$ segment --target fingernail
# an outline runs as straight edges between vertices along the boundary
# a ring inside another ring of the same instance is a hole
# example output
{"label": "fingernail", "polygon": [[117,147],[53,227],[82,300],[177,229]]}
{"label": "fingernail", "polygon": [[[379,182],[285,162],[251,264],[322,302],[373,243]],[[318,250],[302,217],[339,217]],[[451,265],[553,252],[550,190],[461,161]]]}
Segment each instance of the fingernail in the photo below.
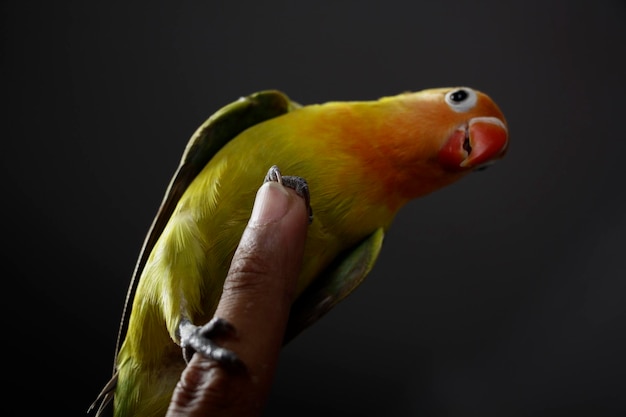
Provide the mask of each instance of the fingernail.
{"label": "fingernail", "polygon": [[275,222],[284,217],[289,207],[289,201],[290,197],[289,193],[283,186],[276,182],[271,181],[263,184],[258,190],[251,216],[250,222],[257,225]]}

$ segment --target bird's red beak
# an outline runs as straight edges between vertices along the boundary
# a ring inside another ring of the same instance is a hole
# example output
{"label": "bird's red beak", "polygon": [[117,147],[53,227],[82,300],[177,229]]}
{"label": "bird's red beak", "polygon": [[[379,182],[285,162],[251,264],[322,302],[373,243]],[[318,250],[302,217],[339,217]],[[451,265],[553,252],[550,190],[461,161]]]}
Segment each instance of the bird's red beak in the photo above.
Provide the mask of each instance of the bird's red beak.
{"label": "bird's red beak", "polygon": [[508,131],[503,121],[494,117],[477,117],[472,119],[466,124],[456,129],[440,150],[438,156],[438,160],[446,169],[454,171],[479,168],[504,156],[508,143]]}

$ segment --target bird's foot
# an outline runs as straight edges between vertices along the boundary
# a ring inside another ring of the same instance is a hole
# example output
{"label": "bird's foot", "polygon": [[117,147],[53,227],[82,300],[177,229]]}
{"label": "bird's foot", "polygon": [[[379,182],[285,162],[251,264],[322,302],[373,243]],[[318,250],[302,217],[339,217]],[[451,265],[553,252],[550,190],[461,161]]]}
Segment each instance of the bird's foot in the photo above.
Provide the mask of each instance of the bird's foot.
{"label": "bird's foot", "polygon": [[228,321],[216,317],[203,326],[197,326],[185,319],[179,324],[179,331],[184,360],[188,363],[195,352],[199,352],[204,356],[213,360],[228,369],[235,370],[241,370],[245,369],[245,365],[233,351],[218,346],[213,340],[215,338],[233,336],[235,333],[235,329]]}
{"label": "bird's foot", "polygon": [[278,167],[275,165],[269,169],[263,183],[273,181],[292,189],[305,200],[305,202],[309,216],[309,225],[313,220],[313,214],[310,202],[310,195],[307,181],[304,178],[296,176],[283,176]]}

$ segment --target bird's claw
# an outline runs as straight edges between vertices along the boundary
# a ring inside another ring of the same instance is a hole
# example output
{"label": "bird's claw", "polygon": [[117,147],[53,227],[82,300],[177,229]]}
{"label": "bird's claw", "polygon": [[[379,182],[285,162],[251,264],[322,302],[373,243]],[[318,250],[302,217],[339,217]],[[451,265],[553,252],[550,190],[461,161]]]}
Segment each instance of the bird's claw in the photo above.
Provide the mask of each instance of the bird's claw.
{"label": "bird's claw", "polygon": [[277,166],[273,165],[265,176],[264,183],[270,181],[277,182],[282,185],[292,189],[305,200],[305,203],[309,217],[309,225],[313,220],[313,214],[310,202],[310,194],[307,181],[304,178],[296,176],[283,176]]}
{"label": "bird's claw", "polygon": [[245,365],[233,351],[218,346],[212,339],[218,337],[231,336],[235,334],[235,328],[227,321],[221,318],[214,318],[203,326],[196,326],[187,320],[183,320],[179,326],[179,330],[182,350],[184,359],[188,363],[195,352],[201,353],[202,355],[215,361],[226,368],[232,370],[240,370],[245,369]]}

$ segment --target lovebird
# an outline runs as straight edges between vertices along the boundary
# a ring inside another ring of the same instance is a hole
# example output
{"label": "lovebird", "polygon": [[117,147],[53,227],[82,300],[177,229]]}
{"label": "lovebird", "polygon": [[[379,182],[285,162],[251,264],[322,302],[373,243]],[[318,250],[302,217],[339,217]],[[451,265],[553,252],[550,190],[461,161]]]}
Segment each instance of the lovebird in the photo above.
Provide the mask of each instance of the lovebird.
{"label": "lovebird", "polygon": [[219,361],[237,361],[233,355],[225,354],[207,337],[197,343],[203,325],[215,322],[214,314],[232,258],[251,213],[255,195],[264,179],[281,180],[305,194],[311,214],[303,263],[285,337],[285,344],[320,318],[358,287],[373,267],[382,248],[383,238],[400,209],[408,202],[453,183],[469,173],[484,168],[505,155],[509,142],[508,125],[500,109],[488,95],[470,87],[450,87],[407,92],[370,101],[330,101],[322,104],[300,105],[278,90],[264,90],[236,100],[215,112],[192,134],[141,249],[128,292],[116,348],[113,375],[89,410],[98,414],[112,402],[115,417],[162,416],[166,412],[174,388],[186,364],[185,349],[203,352]]}

